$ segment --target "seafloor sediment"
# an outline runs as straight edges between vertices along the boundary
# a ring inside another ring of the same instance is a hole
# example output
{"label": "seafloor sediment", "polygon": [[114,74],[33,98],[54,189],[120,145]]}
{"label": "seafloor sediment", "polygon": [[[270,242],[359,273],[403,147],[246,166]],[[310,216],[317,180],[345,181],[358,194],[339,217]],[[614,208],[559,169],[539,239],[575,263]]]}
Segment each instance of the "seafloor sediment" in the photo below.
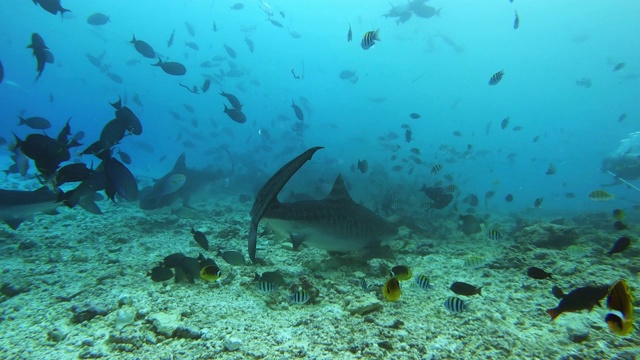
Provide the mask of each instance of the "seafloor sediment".
{"label": "seafloor sediment", "polygon": [[[0,252],[2,295],[0,306],[0,354],[3,359],[70,359],[83,358],[138,359],[364,359],[632,359],[640,356],[639,332],[623,337],[610,334],[603,319],[608,310],[596,307],[592,312],[565,313],[553,322],[545,311],[559,302],[550,292],[554,283],[566,290],[590,284],[608,284],[625,277],[638,297],[639,250],[635,244],[627,252],[610,257],[605,254],[612,242],[610,234],[582,219],[564,219],[566,228],[573,228],[579,236],[569,244],[546,244],[526,236],[544,236],[548,219],[529,220],[527,233],[523,228],[495,242],[480,234],[468,237],[457,231],[455,218],[443,225],[450,228],[449,236],[434,239],[420,230],[401,226],[397,238],[390,243],[396,254],[395,260],[359,260],[351,256],[331,256],[323,251],[307,248],[294,251],[270,235],[260,237],[258,253],[266,265],[231,266],[215,255],[218,249],[246,251],[249,203],[240,204],[236,198],[220,197],[193,205],[201,211],[183,219],[166,211],[147,213],[130,204],[99,203],[105,214],[97,217],[79,209],[60,208],[60,215],[37,215],[34,222],[25,222],[16,232],[0,226]],[[215,258],[224,275],[218,284],[197,280],[195,284],[152,281],[146,273],[166,256],[176,252]],[[290,284],[310,283],[320,294],[305,305],[289,305],[285,286],[268,295],[257,292],[254,274],[279,269]],[[410,281],[404,282],[401,301],[386,302],[379,289],[392,265],[409,264],[415,275],[427,274],[433,286],[426,291]],[[463,281],[482,287],[482,296],[462,297],[469,309],[455,314],[444,309],[443,300],[454,295],[448,288],[453,281]],[[212,246],[208,252],[198,247],[189,231],[192,226],[205,232]],[[526,268],[537,265],[553,273],[553,280],[534,280],[527,277]],[[358,284],[362,277],[373,287],[367,292]],[[505,229],[515,226],[506,217],[500,221]]]}

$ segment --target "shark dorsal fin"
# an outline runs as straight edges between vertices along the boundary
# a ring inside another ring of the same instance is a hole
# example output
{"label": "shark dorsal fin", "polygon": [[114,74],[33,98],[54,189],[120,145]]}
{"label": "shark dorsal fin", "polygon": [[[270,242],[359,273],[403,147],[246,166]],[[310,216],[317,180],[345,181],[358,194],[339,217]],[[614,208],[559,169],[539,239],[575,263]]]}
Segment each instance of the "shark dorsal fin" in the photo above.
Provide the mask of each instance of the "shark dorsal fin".
{"label": "shark dorsal fin", "polygon": [[353,201],[349,194],[341,174],[339,174],[336,179],[334,183],[333,187],[330,193],[326,199],[336,201],[340,200],[344,200]]}
{"label": "shark dorsal fin", "polygon": [[186,166],[185,153],[182,153],[176,161],[172,171],[174,173],[184,173],[186,170]]}

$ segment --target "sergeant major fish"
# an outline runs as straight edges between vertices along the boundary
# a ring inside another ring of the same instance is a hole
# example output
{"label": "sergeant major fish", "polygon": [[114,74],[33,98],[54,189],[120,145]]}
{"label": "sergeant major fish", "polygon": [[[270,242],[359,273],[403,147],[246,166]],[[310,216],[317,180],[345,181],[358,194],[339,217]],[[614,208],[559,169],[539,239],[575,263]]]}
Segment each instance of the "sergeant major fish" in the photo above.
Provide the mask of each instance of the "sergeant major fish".
{"label": "sergeant major fish", "polygon": [[368,50],[370,48],[374,45],[376,41],[382,41],[379,37],[379,28],[378,30],[366,32],[363,37],[361,42],[361,46],[364,50]]}

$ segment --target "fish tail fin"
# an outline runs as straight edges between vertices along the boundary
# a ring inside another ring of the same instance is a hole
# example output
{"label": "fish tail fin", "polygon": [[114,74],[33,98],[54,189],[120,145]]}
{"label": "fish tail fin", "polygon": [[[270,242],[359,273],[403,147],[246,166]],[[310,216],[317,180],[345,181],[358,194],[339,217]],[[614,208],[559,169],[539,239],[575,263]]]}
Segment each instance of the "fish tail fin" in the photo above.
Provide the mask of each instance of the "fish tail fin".
{"label": "fish tail fin", "polygon": [[19,126],[26,124],[26,120],[23,117],[19,116],[18,115],[19,121],[18,127]]}
{"label": "fish tail fin", "polygon": [[132,39],[130,42],[131,43],[135,43],[137,41],[135,37],[135,34],[133,34]]}
{"label": "fish tail fin", "polygon": [[441,8],[440,8],[436,10],[435,15],[439,16],[440,18],[440,11],[443,9]]}
{"label": "fish tail fin", "polygon": [[71,10],[63,8],[60,8],[61,19],[64,19],[64,16],[63,16],[65,12],[71,12]]}
{"label": "fish tail fin", "polygon": [[374,40],[379,41],[381,41],[381,39],[379,35],[380,31],[380,29],[377,29],[374,34]]}
{"label": "fish tail fin", "polygon": [[552,321],[560,315],[556,308],[552,308],[545,311],[551,316]]}
{"label": "fish tail fin", "polygon": [[158,62],[156,64],[152,64],[152,66],[158,66],[162,65],[162,61],[161,58],[158,58]]}
{"label": "fish tail fin", "polygon": [[477,290],[477,294],[481,296],[482,296],[481,292],[482,288],[478,288]]}

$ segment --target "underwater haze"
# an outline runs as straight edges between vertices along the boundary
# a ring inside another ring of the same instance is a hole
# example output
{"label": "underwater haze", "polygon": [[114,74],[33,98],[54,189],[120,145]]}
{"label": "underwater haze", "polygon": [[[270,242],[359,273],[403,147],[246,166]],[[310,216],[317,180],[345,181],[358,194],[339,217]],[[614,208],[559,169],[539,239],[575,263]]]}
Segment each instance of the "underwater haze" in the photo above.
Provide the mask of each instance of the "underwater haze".
{"label": "underwater haze", "polygon": [[[0,308],[0,357],[5,358],[328,358],[604,358],[640,356],[638,332],[613,331],[606,311],[621,311],[626,322],[638,325],[633,315],[616,308],[592,307],[617,293],[610,290],[615,281],[626,278],[637,298],[640,254],[636,244],[640,214],[640,3],[633,1],[475,1],[163,0],[151,1],[7,0],[0,9],[0,169],[0,241],[3,269]],[[570,290],[594,285],[606,290],[594,301],[568,309]],[[257,225],[257,260],[247,245],[250,223]],[[285,164],[312,147],[323,147],[293,168]],[[526,276],[531,265],[553,272],[553,278]],[[461,281],[473,283],[471,294],[461,294],[448,284]],[[550,322],[545,311],[559,302],[562,318]],[[392,271],[396,265],[409,266],[408,283]],[[550,293],[554,284],[569,293],[556,298]],[[285,275],[282,281],[269,277],[270,271]]]}

